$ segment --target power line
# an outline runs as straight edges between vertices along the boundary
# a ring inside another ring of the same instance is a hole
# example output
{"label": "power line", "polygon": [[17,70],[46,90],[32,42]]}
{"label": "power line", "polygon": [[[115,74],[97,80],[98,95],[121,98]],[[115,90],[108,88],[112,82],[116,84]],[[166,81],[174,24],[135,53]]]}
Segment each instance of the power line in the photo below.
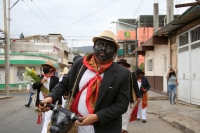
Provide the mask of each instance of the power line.
{"label": "power line", "polygon": [[98,12],[104,8],[115,2],[117,0],[115,0],[111,2],[101,8],[94,12],[79,20],[61,29],[59,30],[62,30],[71,26],[85,19],[94,14]]}
{"label": "power line", "polygon": [[44,23],[45,22],[41,19],[40,18],[28,5],[23,1],[26,6],[37,16],[44,24],[54,32],[54,30],[45,23]]}
{"label": "power line", "polygon": [[[12,20],[19,21],[39,21],[41,20],[36,20],[22,19],[14,19],[16,18],[12,19]],[[60,20],[56,21],[52,21],[51,19],[51,22],[74,22],[72,21],[62,20],[58,21]],[[79,22],[82,23],[111,23],[109,22]],[[45,21],[44,20],[44,22],[45,22]]]}
{"label": "power line", "polygon": [[49,21],[49,20],[39,8],[35,3],[31,0],[33,3],[43,15],[49,22],[50,23],[52,24],[57,31],[60,31],[53,25],[54,24]]}
{"label": "power line", "polygon": [[[137,9],[134,15],[133,16],[133,20],[135,16],[141,5],[143,1],[144,0],[142,0]],[[130,25],[128,25],[125,31],[127,31],[127,30],[129,26]]]}
{"label": "power line", "polygon": [[143,1],[144,0],[142,0],[140,4],[135,13],[133,17],[134,18],[141,5]]}

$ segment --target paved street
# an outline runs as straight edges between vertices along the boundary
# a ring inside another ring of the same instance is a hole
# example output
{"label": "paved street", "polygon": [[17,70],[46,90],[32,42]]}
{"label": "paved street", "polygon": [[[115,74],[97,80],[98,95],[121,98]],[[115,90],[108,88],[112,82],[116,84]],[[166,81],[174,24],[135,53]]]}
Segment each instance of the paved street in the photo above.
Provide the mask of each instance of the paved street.
{"label": "paved street", "polygon": [[[1,100],[0,101],[1,108],[0,109],[0,133],[40,133],[42,127],[41,126],[36,124],[37,119],[37,115],[35,114],[35,110],[33,106],[33,104],[30,108],[26,108],[25,105],[28,99],[29,95],[28,93],[9,93],[14,96],[14,98]],[[170,133],[168,132],[176,133],[180,133],[182,132],[162,120],[153,115],[148,114],[147,116],[148,120],[145,124],[140,121],[137,121],[129,123],[129,125],[128,129],[130,133]]]}
{"label": "paved street", "polygon": [[29,93],[11,93],[9,94],[14,96],[14,98],[1,100],[0,101],[1,108],[0,109],[0,133],[40,133],[42,127],[41,126],[36,124],[37,120],[37,115],[36,115],[34,107],[32,105],[29,109],[24,106],[27,102],[29,97]]}
{"label": "paved street", "polygon": [[136,121],[129,123],[128,128],[129,133],[181,133],[183,132],[169,124],[162,120],[157,117],[157,116],[150,114],[147,113],[147,123],[142,123],[141,119],[140,121]]}

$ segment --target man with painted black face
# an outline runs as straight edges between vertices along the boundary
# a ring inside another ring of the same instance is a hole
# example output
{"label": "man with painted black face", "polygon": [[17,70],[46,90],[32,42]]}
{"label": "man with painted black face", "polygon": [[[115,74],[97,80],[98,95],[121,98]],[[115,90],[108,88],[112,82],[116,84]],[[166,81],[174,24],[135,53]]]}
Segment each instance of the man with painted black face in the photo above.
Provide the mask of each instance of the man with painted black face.
{"label": "man with painted black face", "polygon": [[[54,62],[48,61],[46,63],[41,65],[41,66],[43,69],[43,73],[40,78],[41,78],[41,81],[33,84],[33,89],[37,89],[37,93],[36,106],[37,108],[39,105],[39,101],[41,101],[45,99],[47,96],[49,91],[50,93],[51,91],[55,85],[59,82],[59,78],[55,76],[54,76],[53,72],[57,71],[56,70],[53,63]],[[38,118],[37,124],[41,124],[41,122],[43,123],[43,127],[41,133],[47,133],[47,127],[49,122],[51,118],[52,112],[50,109],[48,112],[42,113],[42,115],[39,115]],[[58,104],[62,105],[62,97],[59,97],[59,101]],[[42,87],[46,89],[46,91],[41,90],[41,86]]]}
{"label": "man with painted black face", "polygon": [[116,37],[114,33],[110,31],[106,30],[98,37],[93,37],[94,47],[93,45],[94,52],[93,54],[83,57],[78,58],[74,63],[72,68],[69,72],[67,76],[63,78],[63,80],[57,84],[47,98],[42,101],[44,103],[50,103],[56,100],[60,97],[67,91],[72,91],[73,101],[70,107],[71,111],[79,115],[84,122],[75,121],[78,126],[78,133],[121,133],[122,121],[122,114],[125,113],[129,104],[130,86],[130,74],[129,70],[113,62],[116,56],[119,46],[116,41]]}

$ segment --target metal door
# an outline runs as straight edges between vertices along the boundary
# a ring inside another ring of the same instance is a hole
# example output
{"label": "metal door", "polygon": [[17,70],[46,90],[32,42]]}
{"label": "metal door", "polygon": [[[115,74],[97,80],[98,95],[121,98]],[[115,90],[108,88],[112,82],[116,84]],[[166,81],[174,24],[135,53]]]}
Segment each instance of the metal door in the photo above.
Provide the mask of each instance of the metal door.
{"label": "metal door", "polygon": [[181,48],[177,51],[179,52],[178,57],[178,83],[179,81],[178,91],[179,99],[188,103],[191,103],[190,90],[190,74],[189,69],[190,71],[189,53],[189,46],[187,46],[182,48]]}
{"label": "metal door", "polygon": [[193,104],[200,105],[200,63],[199,59],[200,55],[200,43],[195,44],[191,45],[191,103]]}

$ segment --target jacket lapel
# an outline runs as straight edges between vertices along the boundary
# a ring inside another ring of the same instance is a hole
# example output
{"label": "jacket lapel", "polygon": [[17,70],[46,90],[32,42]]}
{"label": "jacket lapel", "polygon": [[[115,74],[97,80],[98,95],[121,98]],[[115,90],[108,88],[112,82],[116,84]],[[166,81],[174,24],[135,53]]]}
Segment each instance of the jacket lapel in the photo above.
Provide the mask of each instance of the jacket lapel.
{"label": "jacket lapel", "polygon": [[110,68],[109,68],[105,71],[101,85],[100,85],[98,97],[96,105],[97,107],[98,105],[103,98],[109,88],[116,76],[115,71],[116,71],[114,63],[113,63]]}
{"label": "jacket lapel", "polygon": [[52,88],[51,87],[53,83],[54,79],[54,77],[53,75],[50,79],[49,87],[49,91],[50,93]]}

